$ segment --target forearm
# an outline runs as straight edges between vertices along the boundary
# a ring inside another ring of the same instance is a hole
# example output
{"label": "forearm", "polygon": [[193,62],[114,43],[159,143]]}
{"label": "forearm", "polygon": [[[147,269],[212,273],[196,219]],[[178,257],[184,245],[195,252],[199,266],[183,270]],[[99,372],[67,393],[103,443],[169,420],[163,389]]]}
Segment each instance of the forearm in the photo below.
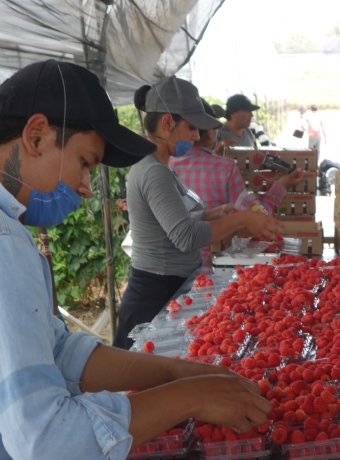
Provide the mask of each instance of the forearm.
{"label": "forearm", "polygon": [[212,237],[211,242],[219,241],[228,237],[241,230],[246,230],[250,235],[262,238],[272,242],[275,237],[283,228],[283,224],[271,217],[261,212],[257,212],[246,210],[244,211],[238,211],[210,223],[212,232]]}
{"label": "forearm", "polygon": [[228,203],[224,204],[216,207],[208,210],[208,209],[204,211],[204,220],[209,221],[221,218],[226,216],[233,209],[233,205]]}
{"label": "forearm", "polygon": [[142,390],[166,383],[180,378],[205,374],[225,374],[229,373],[227,369],[203,364],[143,353],[132,352],[112,347],[100,345],[94,351],[90,357],[86,365],[83,373],[81,387],[82,391],[96,392],[104,390],[113,391],[117,391]]}
{"label": "forearm", "polygon": [[259,201],[261,205],[263,205],[269,214],[270,215],[274,214],[273,213],[274,208],[280,204],[283,198],[287,192],[287,190],[284,184],[283,183],[282,185],[280,181],[276,181],[270,188],[263,196]]}
{"label": "forearm", "polygon": [[82,377],[81,387],[82,391],[96,392],[104,390],[113,391],[120,391],[141,390],[165,383],[173,379],[175,374],[173,367],[173,360],[149,354],[126,351],[118,348],[101,345],[94,350],[85,367]]}
{"label": "forearm", "polygon": [[190,382],[184,379],[168,384],[166,384],[150,390],[146,390],[139,393],[133,393],[128,396],[131,404],[131,421],[129,431],[133,438],[133,443],[132,448],[137,447],[146,441],[154,438],[161,433],[190,418],[197,411],[195,406],[199,403],[193,400],[195,399],[190,397]]}
{"label": "forearm", "polygon": [[214,220],[209,222],[211,227],[212,232],[211,237],[211,243],[217,242],[230,236],[236,232],[246,228],[245,217],[247,211],[239,211],[232,214],[230,214],[222,218]]}

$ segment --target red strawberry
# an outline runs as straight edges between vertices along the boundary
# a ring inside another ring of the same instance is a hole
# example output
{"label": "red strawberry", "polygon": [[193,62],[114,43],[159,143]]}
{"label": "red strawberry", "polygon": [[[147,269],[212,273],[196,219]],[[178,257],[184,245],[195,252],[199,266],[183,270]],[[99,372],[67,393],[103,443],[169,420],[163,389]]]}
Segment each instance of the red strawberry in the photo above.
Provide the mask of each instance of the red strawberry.
{"label": "red strawberry", "polygon": [[291,443],[294,444],[300,444],[305,442],[305,440],[304,433],[300,430],[296,429],[292,431],[291,436]]}
{"label": "red strawberry", "polygon": [[272,441],[276,444],[282,444],[286,441],[288,434],[288,433],[287,429],[281,426],[279,426],[275,428],[274,429],[271,436],[272,437]]}
{"label": "red strawberry", "polygon": [[322,431],[320,432],[319,432],[315,438],[315,441],[326,441],[330,438],[329,437],[327,433],[323,431]]}
{"label": "red strawberry", "polygon": [[183,303],[187,306],[191,305],[193,301],[191,297],[187,296],[186,295],[183,299]]}
{"label": "red strawberry", "polygon": [[143,348],[144,352],[152,353],[153,352],[155,347],[153,342],[152,341],[149,341],[145,342],[145,343]]}

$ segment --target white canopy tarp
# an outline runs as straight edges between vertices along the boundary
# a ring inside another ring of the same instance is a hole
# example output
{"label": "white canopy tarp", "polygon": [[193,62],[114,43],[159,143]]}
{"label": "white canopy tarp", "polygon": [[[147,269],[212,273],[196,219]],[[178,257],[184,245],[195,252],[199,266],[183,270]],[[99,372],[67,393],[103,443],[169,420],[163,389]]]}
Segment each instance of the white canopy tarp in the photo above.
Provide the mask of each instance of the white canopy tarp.
{"label": "white canopy tarp", "polygon": [[[143,84],[154,83],[163,78],[174,74],[186,64],[201,39],[210,20],[225,0],[23,0],[0,0],[0,82],[25,65],[50,58],[78,63],[95,72],[103,83],[115,106],[132,103],[135,90]],[[107,255],[108,306],[93,328],[92,333],[98,334],[110,315],[113,333],[115,330],[117,318],[114,284],[111,214],[110,205],[109,173],[107,167],[101,166],[101,177],[104,227]],[[59,312],[55,299],[54,312]]]}
{"label": "white canopy tarp", "polygon": [[164,77],[177,73],[188,61],[202,37],[209,21],[225,0],[115,0],[109,1],[95,0],[0,0],[0,79],[2,80],[18,69],[32,62],[49,58],[54,58],[78,63],[96,72],[105,85],[114,105],[124,105],[132,102],[135,89],[146,83],[153,83]]}

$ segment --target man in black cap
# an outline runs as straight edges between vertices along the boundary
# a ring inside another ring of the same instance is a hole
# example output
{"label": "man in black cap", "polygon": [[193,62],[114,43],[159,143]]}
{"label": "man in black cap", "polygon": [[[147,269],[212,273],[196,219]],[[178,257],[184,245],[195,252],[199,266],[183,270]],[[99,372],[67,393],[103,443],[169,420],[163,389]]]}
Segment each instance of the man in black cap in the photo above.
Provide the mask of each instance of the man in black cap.
{"label": "man in black cap", "polygon": [[232,146],[239,146],[243,147],[256,148],[256,143],[255,136],[249,128],[252,118],[252,112],[260,108],[258,105],[252,104],[248,98],[242,94],[236,94],[228,98],[226,105],[225,118],[226,116],[227,121],[219,131],[217,141],[218,143],[222,143],[225,147]]}
{"label": "man in black cap", "polygon": [[[48,262],[37,250],[31,235],[23,225],[46,226],[56,225],[80,205],[80,199],[91,196],[90,170],[100,162],[114,167],[131,165],[154,149],[154,145],[118,124],[110,100],[95,75],[80,66],[51,60],[30,65],[15,74],[0,86],[0,402],[0,460],[26,460],[125,459],[130,450],[180,422],[192,417],[245,431],[264,421],[271,406],[259,393],[257,385],[222,368],[127,351],[103,345],[96,337],[66,332],[62,321],[52,315],[52,285]],[[122,393],[129,390],[138,390],[130,394]]]}

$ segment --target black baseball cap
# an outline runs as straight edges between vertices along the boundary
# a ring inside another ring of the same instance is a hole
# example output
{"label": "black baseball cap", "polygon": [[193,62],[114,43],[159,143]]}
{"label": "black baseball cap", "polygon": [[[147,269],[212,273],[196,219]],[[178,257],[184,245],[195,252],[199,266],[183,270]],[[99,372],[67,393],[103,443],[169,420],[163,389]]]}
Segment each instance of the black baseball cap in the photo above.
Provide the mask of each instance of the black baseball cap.
{"label": "black baseball cap", "polygon": [[216,113],[214,109],[205,99],[201,97],[201,101],[203,105],[205,112],[211,116],[215,118],[217,118]]}
{"label": "black baseball cap", "polygon": [[102,135],[107,142],[102,163],[109,166],[122,167],[129,166],[137,162],[143,157],[156,149],[155,145],[127,128],[119,124],[118,120],[108,95],[96,75],[80,65],[52,60],[45,61],[31,64],[18,71],[0,85],[0,117],[29,117],[36,113],[44,113],[51,123],[63,125],[65,115],[65,127],[79,127],[92,129]]}
{"label": "black baseball cap", "polygon": [[251,112],[252,111],[257,110],[261,107],[259,106],[251,103],[251,102],[247,97],[242,94],[236,94],[230,97],[229,97],[226,103],[226,113],[227,115],[231,115],[233,113],[243,110]]}
{"label": "black baseball cap", "polygon": [[216,129],[222,126],[220,122],[213,117],[206,113],[197,89],[193,84],[186,80],[172,76],[164,79],[152,86],[146,95],[145,108],[145,112],[156,112],[177,114],[196,128],[204,130],[211,129]]}
{"label": "black baseball cap", "polygon": [[224,108],[217,104],[212,104],[211,106],[215,113],[217,119],[218,118],[224,118],[226,117],[226,113],[224,109]]}

